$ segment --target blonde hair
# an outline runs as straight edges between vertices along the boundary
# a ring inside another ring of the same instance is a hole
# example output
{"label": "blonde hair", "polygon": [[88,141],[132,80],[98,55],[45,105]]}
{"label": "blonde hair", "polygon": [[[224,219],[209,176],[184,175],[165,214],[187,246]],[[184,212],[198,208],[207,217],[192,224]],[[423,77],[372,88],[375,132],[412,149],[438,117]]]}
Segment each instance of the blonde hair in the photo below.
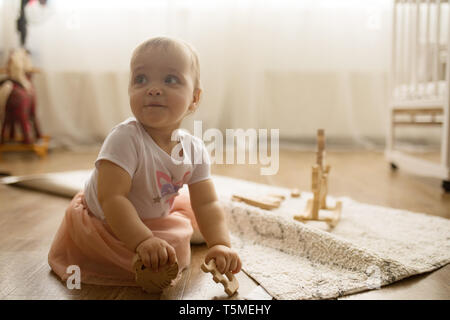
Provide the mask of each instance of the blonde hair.
{"label": "blonde hair", "polygon": [[135,57],[141,50],[149,48],[162,48],[166,49],[170,47],[179,47],[187,49],[190,55],[191,61],[191,68],[193,72],[194,76],[194,89],[202,89],[200,78],[200,67],[198,55],[194,47],[185,41],[178,39],[170,37],[163,36],[159,36],[148,39],[139,45],[134,49],[130,63],[131,65]]}

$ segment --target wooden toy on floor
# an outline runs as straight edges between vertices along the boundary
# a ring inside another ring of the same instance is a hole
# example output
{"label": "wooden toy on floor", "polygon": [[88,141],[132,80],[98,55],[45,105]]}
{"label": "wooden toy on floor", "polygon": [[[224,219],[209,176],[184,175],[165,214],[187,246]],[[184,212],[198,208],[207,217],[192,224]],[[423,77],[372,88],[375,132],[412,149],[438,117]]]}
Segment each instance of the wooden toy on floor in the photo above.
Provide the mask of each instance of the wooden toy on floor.
{"label": "wooden toy on floor", "polygon": [[301,196],[301,194],[299,190],[295,188],[293,189],[291,189],[291,197],[293,198],[297,198]]}
{"label": "wooden toy on floor", "polygon": [[238,195],[235,194],[232,196],[232,200],[237,201],[243,202],[253,206],[259,207],[259,208],[267,210],[271,210],[279,207],[281,203],[285,198],[285,196],[281,195],[272,194],[264,196],[257,197],[255,196],[248,196]]}
{"label": "wooden toy on floor", "polygon": [[204,263],[202,264],[201,269],[206,273],[210,272],[213,276],[213,280],[217,283],[221,283],[224,287],[224,289],[228,296],[230,297],[238,290],[239,286],[239,284],[235,276],[231,272],[227,272],[225,273],[226,277],[218,271],[216,267],[215,262],[212,258],[208,263],[209,264]]}
{"label": "wooden toy on floor", "polygon": [[159,272],[154,272],[150,269],[145,266],[142,261],[137,254],[136,254],[133,260],[133,267],[135,271],[136,277],[136,283],[140,285],[143,289],[145,291],[152,294],[161,293],[163,290],[171,285],[173,279],[175,279],[178,273],[178,265],[179,264],[175,263],[169,266],[167,265],[162,268]]}
{"label": "wooden toy on floor", "polygon": [[[313,199],[308,199],[306,209],[304,214],[294,216],[294,219],[303,222],[310,220],[313,221],[324,221],[331,227],[335,227],[340,220],[342,205],[341,201],[337,201],[335,207],[327,207],[326,200],[328,189],[328,176],[330,169],[330,165],[324,165],[325,151],[325,138],[323,129],[319,129],[317,134],[318,136],[318,146],[316,163],[312,168],[312,191],[314,195]],[[332,213],[332,217],[323,217],[319,216],[319,211],[322,210],[328,210]]]}

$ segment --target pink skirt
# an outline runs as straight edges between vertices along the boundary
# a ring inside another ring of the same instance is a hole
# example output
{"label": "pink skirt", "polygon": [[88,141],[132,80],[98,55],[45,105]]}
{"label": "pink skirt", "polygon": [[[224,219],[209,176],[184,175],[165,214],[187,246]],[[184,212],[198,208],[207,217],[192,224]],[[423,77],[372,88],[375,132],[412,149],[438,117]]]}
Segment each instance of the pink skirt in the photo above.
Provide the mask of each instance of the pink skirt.
{"label": "pink skirt", "polygon": [[[64,218],[53,240],[48,256],[48,262],[53,271],[65,282],[74,272],[67,273],[67,268],[72,265],[79,266],[81,283],[104,285],[137,286],[132,265],[132,260],[135,254],[131,251],[115,236],[110,228],[106,223],[89,212],[84,198],[84,194],[81,190],[72,200],[65,213]],[[191,207],[188,193],[183,193],[176,197],[169,215],[163,218],[149,219],[143,221],[156,237],[163,239],[173,246],[176,252],[180,272],[190,264],[190,240],[194,228],[198,228],[193,211]]]}

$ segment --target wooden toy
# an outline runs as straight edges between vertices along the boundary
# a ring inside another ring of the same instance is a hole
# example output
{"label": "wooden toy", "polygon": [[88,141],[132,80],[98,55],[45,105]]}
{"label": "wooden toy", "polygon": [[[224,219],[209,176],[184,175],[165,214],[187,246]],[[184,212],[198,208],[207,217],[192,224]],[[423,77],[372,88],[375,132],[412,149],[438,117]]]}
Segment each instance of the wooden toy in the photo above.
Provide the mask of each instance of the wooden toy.
{"label": "wooden toy", "polygon": [[[330,165],[324,165],[325,151],[325,138],[323,129],[319,129],[317,134],[318,136],[318,146],[316,163],[312,168],[312,191],[314,196],[313,199],[308,199],[306,209],[304,214],[294,216],[294,219],[301,222],[305,222],[309,220],[314,221],[324,221],[331,227],[335,227],[340,220],[342,205],[341,201],[337,201],[335,207],[327,207],[326,200],[328,189],[328,176],[330,169]],[[321,209],[330,211],[332,213],[331,217],[323,217],[319,216],[319,212]]]}
{"label": "wooden toy", "polygon": [[[40,127],[37,117],[36,104],[36,93],[31,80],[32,74],[40,71],[33,67],[31,61],[29,54],[25,49],[21,48],[12,51],[9,57],[7,67],[1,70],[6,73],[6,78],[0,81],[0,118],[1,122],[0,145],[0,153],[10,151],[34,151],[38,156],[43,157],[47,154],[49,137],[41,134]],[[21,129],[21,135],[17,134],[16,127]]]}
{"label": "wooden toy", "polygon": [[238,195],[234,194],[232,197],[232,200],[237,201],[243,202],[253,206],[259,207],[259,208],[267,210],[271,210],[279,207],[280,205],[282,200],[284,200],[284,196],[280,195],[270,195],[258,197],[254,196],[246,196]]}
{"label": "wooden toy", "polygon": [[142,287],[145,292],[152,294],[161,293],[163,290],[171,285],[173,279],[175,279],[178,273],[178,264],[176,263],[169,265],[164,266],[159,272],[155,272],[145,266],[142,261],[137,254],[136,254],[133,260],[133,268],[135,271],[136,277],[135,275],[136,283]]}
{"label": "wooden toy", "polygon": [[279,199],[281,201],[285,200],[287,198],[283,195],[277,194],[269,194],[268,197],[275,198],[275,199]]}
{"label": "wooden toy", "polygon": [[19,141],[14,143],[10,142],[5,144],[0,144],[0,159],[2,152],[14,152],[31,151],[41,158],[46,158],[48,151],[48,145],[50,140],[50,136],[42,136],[41,138],[33,143],[29,144],[24,144]]}
{"label": "wooden toy", "polygon": [[210,272],[213,276],[213,280],[217,283],[221,282],[220,283],[224,286],[224,290],[230,298],[238,289],[239,288],[239,284],[235,276],[231,272],[227,272],[225,273],[226,277],[218,271],[214,261],[213,259],[208,262],[208,264],[204,263],[202,264],[201,269],[206,273]]}
{"label": "wooden toy", "polygon": [[299,190],[295,188],[291,190],[291,196],[292,198],[296,198],[300,197],[301,194]]}

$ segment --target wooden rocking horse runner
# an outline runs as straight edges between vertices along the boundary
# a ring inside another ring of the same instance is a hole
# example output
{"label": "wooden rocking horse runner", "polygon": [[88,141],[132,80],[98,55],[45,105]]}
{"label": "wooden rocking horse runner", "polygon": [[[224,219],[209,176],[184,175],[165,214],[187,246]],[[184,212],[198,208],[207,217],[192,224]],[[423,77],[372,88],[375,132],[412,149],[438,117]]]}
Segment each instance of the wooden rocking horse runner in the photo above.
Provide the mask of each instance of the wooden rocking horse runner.
{"label": "wooden rocking horse runner", "polygon": [[[341,201],[337,201],[335,207],[327,207],[326,199],[328,190],[328,176],[330,169],[330,165],[324,165],[325,151],[325,137],[323,129],[319,129],[317,133],[317,147],[318,145],[316,163],[312,168],[312,185],[313,199],[308,199],[305,213],[302,215],[297,215],[293,218],[303,223],[304,222],[309,220],[314,221],[323,221],[329,224],[330,227],[335,227],[339,221],[341,213],[342,205]],[[334,215],[331,217],[321,217],[319,214],[321,209],[331,211]]]}

